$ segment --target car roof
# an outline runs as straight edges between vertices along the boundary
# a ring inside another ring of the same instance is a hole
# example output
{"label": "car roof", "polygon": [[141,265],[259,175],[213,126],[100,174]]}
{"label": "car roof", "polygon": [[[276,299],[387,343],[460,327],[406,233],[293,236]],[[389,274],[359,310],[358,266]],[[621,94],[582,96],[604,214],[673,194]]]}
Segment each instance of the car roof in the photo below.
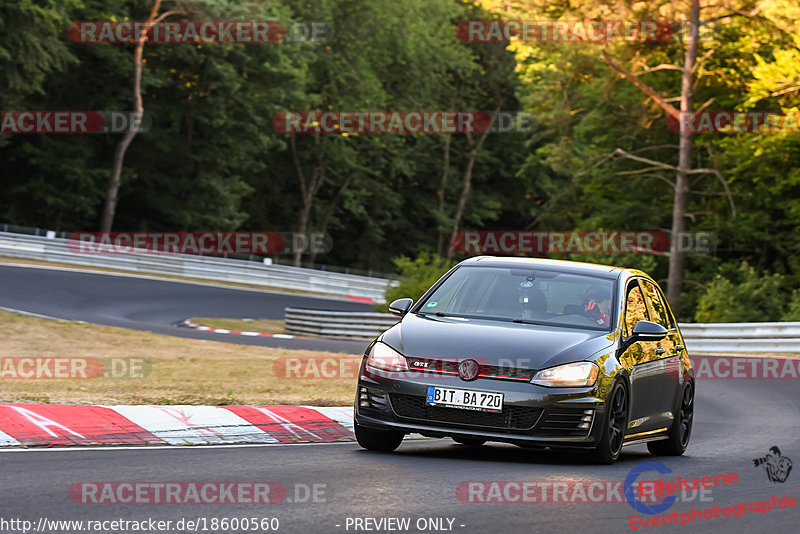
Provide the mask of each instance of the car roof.
{"label": "car roof", "polygon": [[520,268],[531,268],[561,272],[571,274],[580,274],[615,279],[628,269],[612,266],[573,261],[559,260],[540,258],[484,256],[478,256],[462,261],[458,266],[474,266]]}

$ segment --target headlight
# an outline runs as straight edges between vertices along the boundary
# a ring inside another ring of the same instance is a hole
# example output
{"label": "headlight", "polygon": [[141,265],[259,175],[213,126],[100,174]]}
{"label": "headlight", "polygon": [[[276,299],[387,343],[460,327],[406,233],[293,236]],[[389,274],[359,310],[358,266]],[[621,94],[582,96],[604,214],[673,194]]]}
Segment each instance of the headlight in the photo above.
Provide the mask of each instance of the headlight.
{"label": "headlight", "polygon": [[552,387],[590,387],[594,385],[599,373],[599,368],[596,364],[589,362],[577,362],[563,365],[539,371],[532,379],[531,383],[543,386]]}
{"label": "headlight", "polygon": [[367,366],[379,371],[405,371],[409,370],[405,357],[384,343],[379,342],[374,344],[368,355]]}

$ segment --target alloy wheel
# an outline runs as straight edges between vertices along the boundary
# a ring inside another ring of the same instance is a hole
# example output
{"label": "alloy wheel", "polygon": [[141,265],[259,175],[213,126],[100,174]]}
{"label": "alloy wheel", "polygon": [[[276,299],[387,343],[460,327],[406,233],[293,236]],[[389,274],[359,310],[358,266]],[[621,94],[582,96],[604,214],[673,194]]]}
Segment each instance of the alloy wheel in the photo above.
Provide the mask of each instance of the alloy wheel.
{"label": "alloy wheel", "polygon": [[688,443],[692,429],[693,415],[693,389],[691,385],[688,385],[684,390],[681,403],[680,414],[680,434],[681,444],[685,447]]}
{"label": "alloy wheel", "polygon": [[618,452],[621,448],[624,440],[625,429],[627,417],[627,396],[624,388],[620,385],[616,390],[611,405],[609,425],[609,433],[608,437],[609,441],[610,449],[614,453]]}

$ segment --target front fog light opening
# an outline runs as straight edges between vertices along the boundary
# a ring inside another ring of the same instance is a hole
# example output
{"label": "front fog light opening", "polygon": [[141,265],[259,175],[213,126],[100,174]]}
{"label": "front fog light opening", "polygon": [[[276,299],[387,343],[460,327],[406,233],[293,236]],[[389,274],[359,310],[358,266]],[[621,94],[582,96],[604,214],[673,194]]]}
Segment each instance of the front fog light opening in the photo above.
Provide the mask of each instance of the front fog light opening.
{"label": "front fog light opening", "polygon": [[361,386],[363,387],[359,387],[359,407],[365,408],[382,409],[387,406],[386,392],[382,390],[372,388],[368,388]]}
{"label": "front fog light opening", "polygon": [[588,429],[590,428],[594,413],[594,410],[587,409],[583,411],[583,415],[581,418],[581,422],[578,426],[579,429]]}
{"label": "front fog light opening", "polygon": [[359,388],[359,407],[370,407],[369,398],[369,394],[367,388]]}

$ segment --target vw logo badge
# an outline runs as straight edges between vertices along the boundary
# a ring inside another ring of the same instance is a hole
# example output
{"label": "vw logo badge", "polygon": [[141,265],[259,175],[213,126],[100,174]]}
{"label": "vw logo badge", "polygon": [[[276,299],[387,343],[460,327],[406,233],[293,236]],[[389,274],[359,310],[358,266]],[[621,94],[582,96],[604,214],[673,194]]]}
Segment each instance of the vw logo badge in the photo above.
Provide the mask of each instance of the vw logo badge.
{"label": "vw logo badge", "polygon": [[458,374],[461,379],[465,381],[470,381],[476,379],[478,375],[479,371],[479,365],[475,360],[471,359],[460,361],[458,369]]}

